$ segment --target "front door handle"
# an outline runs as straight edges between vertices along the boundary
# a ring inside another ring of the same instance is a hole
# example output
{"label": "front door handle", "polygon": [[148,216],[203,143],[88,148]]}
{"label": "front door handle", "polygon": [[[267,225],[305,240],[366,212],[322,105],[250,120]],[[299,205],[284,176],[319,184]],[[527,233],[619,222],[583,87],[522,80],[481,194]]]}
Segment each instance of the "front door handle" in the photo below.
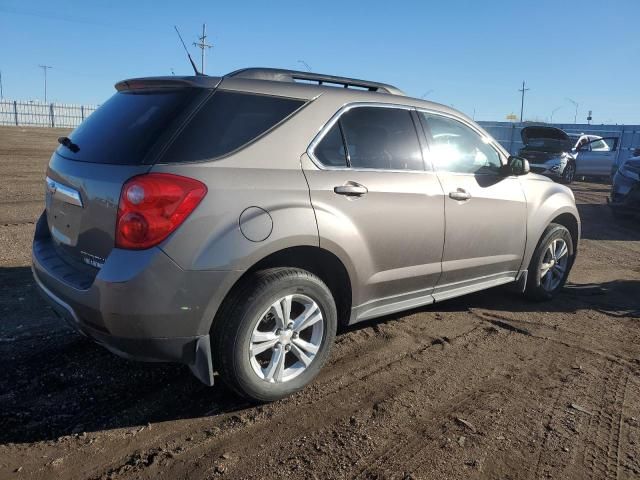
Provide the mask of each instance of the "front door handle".
{"label": "front door handle", "polygon": [[471,198],[471,194],[465,190],[461,188],[459,188],[455,191],[453,191],[449,193],[449,197],[452,199],[459,201],[466,201],[470,199]]}
{"label": "front door handle", "polygon": [[336,194],[348,196],[362,196],[368,193],[368,190],[365,186],[355,182],[350,181],[342,185],[333,187]]}

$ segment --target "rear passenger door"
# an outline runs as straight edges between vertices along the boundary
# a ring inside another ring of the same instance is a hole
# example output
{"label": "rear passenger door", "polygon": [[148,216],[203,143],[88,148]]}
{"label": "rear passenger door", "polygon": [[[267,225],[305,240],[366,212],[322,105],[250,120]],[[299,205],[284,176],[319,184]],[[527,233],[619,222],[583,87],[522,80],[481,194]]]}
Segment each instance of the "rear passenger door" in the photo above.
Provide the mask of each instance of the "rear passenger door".
{"label": "rear passenger door", "polygon": [[304,172],[309,184],[312,203],[317,217],[321,246],[339,254],[345,262],[353,264],[353,293],[354,319],[363,319],[431,302],[431,294],[441,272],[441,260],[444,235],[443,194],[436,175],[425,167],[420,140],[417,134],[417,119],[412,109],[381,104],[359,104],[346,107],[333,118],[312,144],[303,159]]}
{"label": "rear passenger door", "polygon": [[445,241],[442,265],[442,275],[434,293],[435,300],[439,300],[511,281],[518,273],[524,252],[526,239],[526,200],[519,179],[514,175],[507,176],[501,172],[502,158],[500,152],[492,145],[492,141],[470,125],[455,118],[434,113],[420,112],[420,116],[429,146],[428,158],[433,165],[442,184],[445,196]]}

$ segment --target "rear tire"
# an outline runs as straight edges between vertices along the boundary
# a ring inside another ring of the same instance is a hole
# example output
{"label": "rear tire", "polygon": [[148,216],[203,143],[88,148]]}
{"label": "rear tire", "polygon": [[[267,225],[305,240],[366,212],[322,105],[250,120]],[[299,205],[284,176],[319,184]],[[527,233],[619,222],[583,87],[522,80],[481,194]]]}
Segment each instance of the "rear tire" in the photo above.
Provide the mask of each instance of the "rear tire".
{"label": "rear tire", "polygon": [[237,393],[253,401],[264,402],[278,400],[302,389],[314,379],[328,358],[337,327],[337,313],[334,300],[329,289],[318,277],[307,271],[293,268],[274,268],[253,273],[241,282],[225,300],[216,317],[212,331],[212,343],[215,365],[223,380]]}
{"label": "rear tire", "polygon": [[562,225],[552,223],[545,230],[535,250],[529,265],[525,294],[528,298],[539,301],[552,299],[563,287],[567,279],[574,261],[574,250],[571,234],[567,228]]}

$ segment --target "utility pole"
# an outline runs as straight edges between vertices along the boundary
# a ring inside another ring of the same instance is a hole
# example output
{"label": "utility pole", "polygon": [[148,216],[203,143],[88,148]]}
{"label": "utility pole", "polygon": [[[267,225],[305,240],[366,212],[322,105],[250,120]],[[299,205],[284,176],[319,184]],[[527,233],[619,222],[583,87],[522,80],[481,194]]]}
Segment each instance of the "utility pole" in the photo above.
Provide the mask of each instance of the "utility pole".
{"label": "utility pole", "polygon": [[0,99],[4,99],[3,94],[2,77],[2,73],[0,70]]}
{"label": "utility pole", "polygon": [[521,106],[520,123],[524,122],[523,121],[524,98],[526,90],[527,91],[531,89],[529,88],[525,88],[525,81],[523,81],[522,84],[522,89],[517,90],[520,91],[522,93],[521,100]]}
{"label": "utility pole", "polygon": [[206,24],[203,24],[202,29],[202,35],[203,36],[199,37],[199,42],[194,42],[193,45],[201,49],[201,73],[204,74],[205,72],[205,49],[211,48],[214,46],[205,42],[207,37],[206,32]]}
{"label": "utility pole", "polygon": [[575,106],[574,124],[577,124],[577,118],[579,103],[574,100],[570,98],[566,97],[566,101],[567,100]]}
{"label": "utility pole", "polygon": [[43,69],[44,75],[44,101],[46,104],[47,100],[47,70],[52,68],[51,66],[43,65],[39,65],[39,67]]}

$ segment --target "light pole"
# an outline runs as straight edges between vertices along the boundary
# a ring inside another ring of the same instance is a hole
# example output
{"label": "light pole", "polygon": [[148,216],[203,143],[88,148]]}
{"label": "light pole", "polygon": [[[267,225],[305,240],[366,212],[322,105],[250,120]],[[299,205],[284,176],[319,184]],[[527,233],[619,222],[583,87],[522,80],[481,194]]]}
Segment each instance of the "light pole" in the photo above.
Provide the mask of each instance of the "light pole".
{"label": "light pole", "polygon": [[3,94],[2,77],[2,73],[0,70],[0,99],[3,99]]}
{"label": "light pole", "polygon": [[550,123],[553,123],[553,117],[555,113],[556,112],[561,109],[563,108],[563,106],[559,106],[552,110],[550,119]]}
{"label": "light pole", "polygon": [[39,67],[43,69],[44,75],[44,101],[46,104],[47,100],[47,70],[52,68],[51,66],[45,65],[39,65]]}
{"label": "light pole", "polygon": [[430,89],[424,93],[421,97],[421,99],[425,99],[430,93],[434,92],[434,89]]}
{"label": "light pole", "polygon": [[574,100],[570,98],[566,97],[566,100],[573,104],[575,107],[574,124],[577,124],[577,118],[579,103]]}

